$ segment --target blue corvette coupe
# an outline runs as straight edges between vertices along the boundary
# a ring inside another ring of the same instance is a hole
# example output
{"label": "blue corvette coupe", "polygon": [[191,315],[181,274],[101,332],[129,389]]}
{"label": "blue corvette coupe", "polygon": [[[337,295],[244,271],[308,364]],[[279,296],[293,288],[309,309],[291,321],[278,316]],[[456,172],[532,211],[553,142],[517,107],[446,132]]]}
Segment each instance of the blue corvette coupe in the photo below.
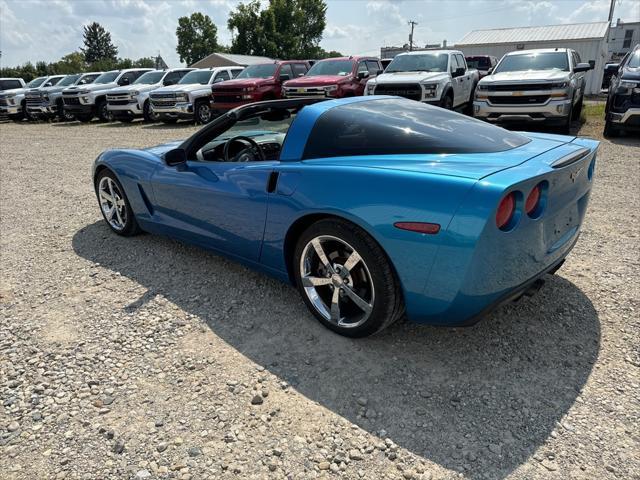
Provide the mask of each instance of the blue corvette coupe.
{"label": "blue corvette coupe", "polygon": [[305,99],[280,100],[250,104],[224,114],[186,140],[141,150],[110,150],[101,154],[94,163],[93,179],[103,217],[115,233],[127,236],[143,231],[171,236],[224,254],[297,286],[310,311],[327,327],[345,336],[360,337],[378,332],[406,313],[412,321],[451,326],[470,324],[496,305],[534,291],[544,275],[557,271],[577,240],[592,186],[598,142],[588,139],[537,133],[515,133],[453,112],[398,97],[369,96],[335,100]]}

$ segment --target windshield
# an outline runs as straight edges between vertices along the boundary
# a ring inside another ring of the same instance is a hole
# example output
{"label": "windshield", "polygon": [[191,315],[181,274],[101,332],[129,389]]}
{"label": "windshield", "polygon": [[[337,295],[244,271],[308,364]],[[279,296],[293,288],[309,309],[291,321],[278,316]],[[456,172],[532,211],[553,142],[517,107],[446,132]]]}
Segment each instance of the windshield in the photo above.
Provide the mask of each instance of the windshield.
{"label": "windshield", "polygon": [[354,61],[350,60],[325,60],[317,63],[307,72],[306,76],[318,76],[323,75],[342,76],[346,76],[352,73]]}
{"label": "windshield", "polygon": [[637,49],[636,51],[631,54],[629,60],[627,64],[627,67],[632,68],[636,68],[640,67],[640,49]]}
{"label": "windshield", "polygon": [[91,84],[94,80],[98,78],[100,74],[90,74],[88,75],[84,75],[82,78],[79,83],[80,85]]}
{"label": "windshield", "polygon": [[35,79],[34,79],[27,84],[26,87],[29,88],[36,88],[40,86],[46,79],[48,77],[39,77]]}
{"label": "windshield", "polygon": [[446,72],[448,63],[448,54],[444,53],[438,54],[403,55],[397,55],[385,71],[385,73],[414,71],[439,72]]}
{"label": "windshield", "polygon": [[98,78],[97,77],[93,83],[98,84],[105,84],[110,83],[115,81],[119,74],[119,71],[111,71],[113,72],[108,72],[101,74]]}
{"label": "windshield", "polygon": [[490,68],[490,60],[486,57],[466,57],[466,61],[469,68],[483,70]]}
{"label": "windshield", "polygon": [[151,71],[153,72],[148,72],[139,77],[133,84],[152,84],[159,83],[165,74],[165,71]]}
{"label": "windshield", "polygon": [[566,52],[549,52],[547,53],[541,53],[523,54],[509,55],[504,57],[497,66],[493,73],[524,71],[531,70],[554,70],[569,71],[568,57]]}
{"label": "windshield", "polygon": [[5,80],[0,80],[0,91],[2,91],[12,89],[20,88],[23,86],[22,85],[19,80],[15,79],[9,79]]}
{"label": "windshield", "polygon": [[57,85],[60,86],[67,86],[72,85],[77,81],[80,76],[80,74],[77,74],[73,75],[69,75],[62,79]]}
{"label": "windshield", "polygon": [[207,85],[212,76],[213,71],[209,70],[198,70],[187,73],[177,84],[200,84]]}
{"label": "windshield", "polygon": [[277,65],[275,64],[261,64],[259,65],[254,65],[246,67],[236,78],[240,79],[243,78],[270,78],[274,76],[276,71]]}

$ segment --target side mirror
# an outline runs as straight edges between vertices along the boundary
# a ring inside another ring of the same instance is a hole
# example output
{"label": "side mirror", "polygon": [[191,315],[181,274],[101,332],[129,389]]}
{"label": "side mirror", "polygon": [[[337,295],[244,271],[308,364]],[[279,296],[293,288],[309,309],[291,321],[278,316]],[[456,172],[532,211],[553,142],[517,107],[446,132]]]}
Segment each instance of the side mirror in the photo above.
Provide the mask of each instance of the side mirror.
{"label": "side mirror", "polygon": [[357,72],[357,78],[361,80],[370,76],[370,73],[367,71]]}
{"label": "side mirror", "polygon": [[384,71],[383,69],[378,69],[376,73],[378,75],[382,74]]}
{"label": "side mirror", "polygon": [[287,81],[290,80],[290,75],[288,74],[281,74],[279,78],[281,82]]}
{"label": "side mirror", "polygon": [[213,83],[215,84],[224,81],[224,78],[220,77],[216,77],[218,78],[215,78]]}
{"label": "side mirror", "polygon": [[604,69],[606,73],[615,74],[617,74],[619,70],[620,64],[618,63],[610,63],[612,64],[607,64]]}
{"label": "side mirror", "polygon": [[487,75],[493,74],[492,73],[494,69],[493,67],[489,68],[487,71]]}
{"label": "side mirror", "polygon": [[129,85],[130,83],[130,81],[128,77],[124,77],[117,83],[122,86]]}
{"label": "side mirror", "polygon": [[305,76],[305,73],[300,73],[296,76],[301,77]]}
{"label": "side mirror", "polygon": [[176,148],[165,153],[164,158],[165,163],[169,166],[177,166],[186,163],[187,159],[185,150],[181,148]]}
{"label": "side mirror", "polygon": [[465,68],[463,67],[459,67],[455,70],[454,75],[456,77],[457,77],[461,76],[465,74]]}
{"label": "side mirror", "polygon": [[166,86],[170,86],[174,84],[175,83],[171,80],[168,80],[162,83],[164,84],[162,85]]}
{"label": "side mirror", "polygon": [[585,72],[591,70],[593,67],[588,63],[579,63],[574,67],[573,71],[577,73],[578,72]]}

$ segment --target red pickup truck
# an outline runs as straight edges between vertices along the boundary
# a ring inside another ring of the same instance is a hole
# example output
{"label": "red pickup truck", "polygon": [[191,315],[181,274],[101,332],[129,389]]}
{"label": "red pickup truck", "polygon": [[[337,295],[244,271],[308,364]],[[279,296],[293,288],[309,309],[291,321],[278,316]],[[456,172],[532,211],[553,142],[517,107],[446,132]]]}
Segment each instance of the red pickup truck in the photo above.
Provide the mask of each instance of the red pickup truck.
{"label": "red pickup truck", "polygon": [[288,98],[316,96],[323,96],[337,98],[363,95],[366,83],[370,79],[383,72],[379,59],[372,57],[351,56],[325,59],[314,64],[304,77],[298,78],[285,82],[283,88],[283,95]]}
{"label": "red pickup truck", "polygon": [[213,84],[211,88],[211,111],[222,113],[247,103],[265,100],[281,99],[283,82],[305,75],[310,67],[307,61],[289,60],[291,61],[276,61],[271,63],[257,64],[246,67],[235,79]]}

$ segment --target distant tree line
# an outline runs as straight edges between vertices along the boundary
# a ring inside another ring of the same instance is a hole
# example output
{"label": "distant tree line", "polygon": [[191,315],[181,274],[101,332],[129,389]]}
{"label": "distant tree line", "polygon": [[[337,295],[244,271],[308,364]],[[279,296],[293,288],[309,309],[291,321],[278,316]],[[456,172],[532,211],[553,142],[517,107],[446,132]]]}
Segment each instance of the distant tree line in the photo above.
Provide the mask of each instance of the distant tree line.
{"label": "distant tree line", "polygon": [[138,67],[153,68],[156,62],[153,57],[145,57],[134,60],[127,58],[119,58],[117,48],[112,42],[110,33],[99,24],[95,22],[84,27],[83,40],[84,46],[77,51],[68,54],[55,62],[38,61],[34,64],[30,62],[14,67],[0,68],[0,77],[15,77],[22,78],[27,82],[36,77],[59,74],[68,74],[95,71],[103,71]]}
{"label": "distant tree line", "polygon": [[[217,28],[209,16],[200,12],[179,18],[176,31],[177,41],[176,50],[180,57],[180,61],[190,65],[214,52],[224,52],[248,55],[264,56],[276,59],[318,59],[342,56],[338,51],[326,51],[319,46],[326,24],[326,14],[327,6],[324,0],[270,0],[264,9],[259,0],[249,0],[248,3],[240,3],[229,15],[227,26],[232,33],[232,45],[221,45],[217,38]],[[27,82],[38,76],[141,67],[155,68],[155,58],[145,57],[135,60],[118,57],[118,48],[112,43],[111,34],[96,21],[83,27],[83,48],[64,56],[56,62],[37,61],[35,65],[29,62],[19,66],[0,69],[0,77],[21,77]]]}
{"label": "distant tree line", "polygon": [[339,51],[326,51],[319,46],[326,24],[326,14],[327,6],[324,0],[270,0],[265,9],[258,0],[251,0],[247,3],[241,3],[230,13],[227,26],[232,33],[232,41],[230,46],[221,45],[217,38],[217,28],[209,16],[198,11],[187,17],[180,17],[176,31],[178,43],[176,50],[180,56],[180,60],[190,65],[214,52],[223,52],[248,55],[265,56],[276,59],[318,59],[341,56]]}

